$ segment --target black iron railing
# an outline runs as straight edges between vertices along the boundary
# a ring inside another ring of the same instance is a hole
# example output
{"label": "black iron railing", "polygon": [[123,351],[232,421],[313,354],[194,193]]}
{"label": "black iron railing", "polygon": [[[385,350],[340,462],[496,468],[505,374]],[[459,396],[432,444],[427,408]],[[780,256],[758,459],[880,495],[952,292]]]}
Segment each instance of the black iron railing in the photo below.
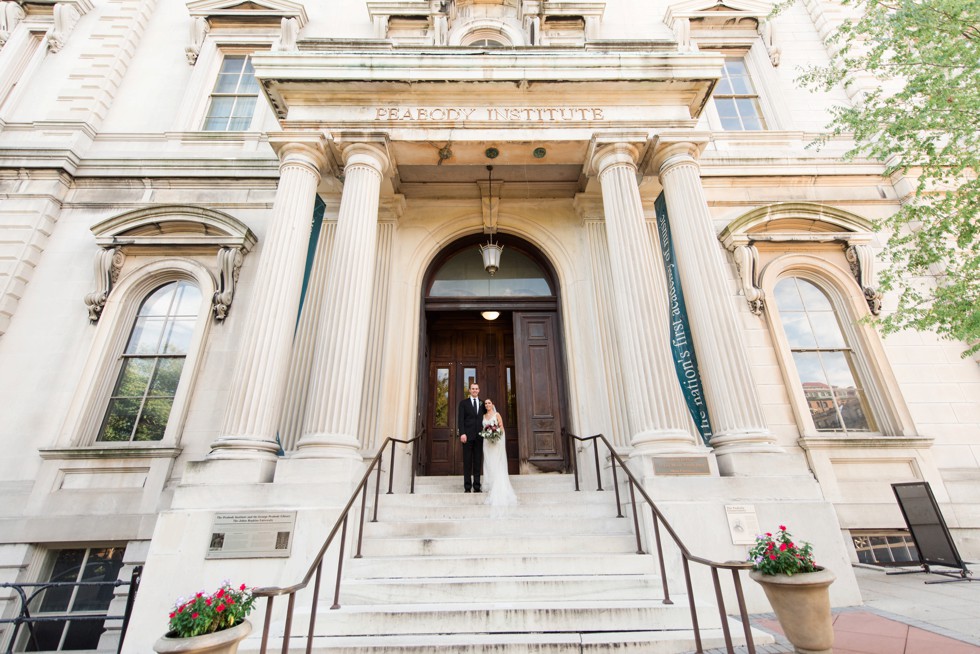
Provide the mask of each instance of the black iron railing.
{"label": "black iron railing", "polygon": [[[305,652],[311,654],[324,560],[325,555],[339,532],[340,536],[333,604],[330,609],[340,609],[340,590],[347,529],[351,511],[359,495],[362,496],[355,558],[361,558],[364,522],[367,506],[367,495],[371,474],[377,469],[375,484],[372,522],[377,522],[381,477],[381,461],[386,448],[391,445],[387,495],[392,493],[396,443],[408,445],[418,442],[424,432],[424,427],[419,429],[413,439],[405,440],[390,437],[386,439],[368,466],[303,579],[298,583],[285,587],[269,587],[259,588],[254,591],[255,597],[268,597],[259,654],[267,654],[274,597],[286,595],[288,599],[281,654],[288,654],[297,592],[308,587],[314,576],[312,605]],[[416,457],[413,455],[410,492],[414,494],[416,471]]]}
{"label": "black iron railing", "polygon": [[[0,619],[0,624],[14,624],[5,654],[11,654],[14,650],[22,626],[26,627],[28,634],[28,645],[33,645],[37,652],[41,648],[34,630],[34,625],[42,623],[121,620],[119,639],[117,653],[121,650],[128,626],[136,594],[140,583],[143,567],[137,565],[133,570],[130,580],[21,583],[0,583],[0,588],[12,589],[20,602],[20,609],[16,618]],[[108,608],[103,612],[43,612],[35,615],[31,613],[30,604],[46,591],[59,588],[103,588],[129,586],[126,606],[123,615],[108,615]]]}
{"label": "black iron railing", "polygon": [[[580,437],[562,430],[570,441],[593,442],[598,491],[603,491],[598,446],[600,439],[609,452],[616,500],[617,517],[623,517],[617,471],[617,466],[622,469],[628,482],[638,554],[645,554],[642,547],[636,498],[637,491],[651,509],[654,536],[659,562],[665,604],[672,604],[660,533],[661,524],[680,551],[697,652],[703,652],[702,642],[690,571],[690,562],[697,563],[710,568],[727,651],[734,654],[734,648],[728,622],[719,576],[720,569],[731,571],[748,653],[755,654],[755,648],[740,579],[739,571],[751,569],[751,564],[740,561],[716,562],[693,555],[675,531],[652,499],[608,441],[602,434],[586,437]],[[571,458],[575,481],[575,490],[579,491],[579,476],[573,442],[571,442]]]}

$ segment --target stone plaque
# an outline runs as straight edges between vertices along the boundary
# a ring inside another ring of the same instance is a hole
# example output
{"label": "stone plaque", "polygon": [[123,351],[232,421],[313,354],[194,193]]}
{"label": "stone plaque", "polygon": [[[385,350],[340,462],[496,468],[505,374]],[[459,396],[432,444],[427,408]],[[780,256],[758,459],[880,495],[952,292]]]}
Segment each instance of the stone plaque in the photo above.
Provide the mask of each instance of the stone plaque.
{"label": "stone plaque", "polygon": [[681,456],[677,457],[653,457],[653,469],[655,475],[672,476],[691,476],[710,475],[710,467],[707,457],[691,456]]}
{"label": "stone plaque", "polygon": [[291,549],[296,516],[296,511],[290,512],[248,512],[218,513],[214,517],[206,559],[241,558],[266,558],[289,557]]}
{"label": "stone plaque", "polygon": [[754,505],[726,505],[725,508],[732,541],[736,545],[750,545],[755,543],[756,535],[760,533],[759,525]]}

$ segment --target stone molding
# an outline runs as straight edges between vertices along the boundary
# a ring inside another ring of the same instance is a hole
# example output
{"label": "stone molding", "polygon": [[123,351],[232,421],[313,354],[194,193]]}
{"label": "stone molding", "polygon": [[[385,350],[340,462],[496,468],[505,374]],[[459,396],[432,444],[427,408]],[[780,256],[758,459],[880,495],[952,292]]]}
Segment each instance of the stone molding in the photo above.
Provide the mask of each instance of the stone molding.
{"label": "stone molding", "polygon": [[719,35],[732,32],[745,33],[756,33],[762,40],[771,63],[775,67],[779,65],[782,50],[776,43],[776,28],[770,16],[774,7],[772,3],[755,0],[691,0],[669,6],[664,16],[663,22],[674,31],[679,52],[698,52],[696,41],[698,34],[706,34],[713,38],[724,38]]}
{"label": "stone molding", "polygon": [[195,0],[187,3],[188,12],[192,18],[200,17],[205,19],[211,27],[219,24],[270,27],[279,27],[283,18],[295,18],[297,29],[302,29],[309,21],[305,8],[302,4],[288,0],[250,0],[246,3],[236,0]]}
{"label": "stone molding", "polygon": [[54,5],[53,12],[53,26],[48,35],[48,48],[50,52],[57,53],[63,48],[77,23],[81,17],[90,11],[93,7],[91,0],[65,0]]}
{"label": "stone molding", "polygon": [[845,246],[845,256],[850,266],[851,271],[864,294],[870,310],[872,314],[879,315],[881,310],[882,297],[874,282],[874,256],[869,246],[865,244],[848,242]]}
{"label": "stone molding", "polygon": [[256,242],[256,237],[245,224],[225,213],[201,207],[173,205],[162,205],[132,211],[100,222],[91,228],[97,244],[102,248],[95,256],[96,289],[84,297],[92,323],[98,320],[116,281],[127,254],[156,255],[167,257],[178,256],[216,250],[216,266],[212,274],[220,281],[212,299],[212,311],[216,320],[224,320],[233,301],[240,267]]}

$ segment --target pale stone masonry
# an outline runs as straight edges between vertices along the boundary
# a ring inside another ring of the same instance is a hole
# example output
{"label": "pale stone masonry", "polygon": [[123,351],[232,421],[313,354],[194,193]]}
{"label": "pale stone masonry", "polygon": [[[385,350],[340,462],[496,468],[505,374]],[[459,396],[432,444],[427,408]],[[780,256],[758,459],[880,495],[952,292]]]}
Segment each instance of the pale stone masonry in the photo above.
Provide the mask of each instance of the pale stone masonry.
{"label": "pale stone masonry", "polygon": [[[48,580],[57,556],[117,556],[119,579],[147,564],[125,653],[148,652],[173,598],[229,578],[257,585],[288,585],[300,578],[385,436],[424,438],[389,457],[400,494],[413,467],[423,477],[461,474],[454,410],[469,381],[477,381],[508,421],[511,469],[523,475],[569,471],[574,456],[588,486],[596,483],[591,446],[570,446],[561,434],[605,434],[698,555],[724,560],[745,558],[726,521],[726,505],[754,509],[763,530],[787,523],[839,575],[831,597],[838,607],[860,602],[850,563],[859,559],[854,537],[897,537],[904,524],[890,484],[928,481],[963,558],[980,557],[980,369],[959,344],[922,332],[883,337],[864,319],[895,305],[875,287],[874,265],[885,239],[872,224],[897,210],[910,181],[882,179],[882,162],[844,159],[846,139],[809,149],[839,103],[849,103],[861,86],[815,94],[794,82],[801,66],[825,63],[844,10],[832,0],[799,0],[773,16],[763,0],[397,0],[253,0],[5,0],[0,3],[0,449],[0,582]],[[669,302],[653,204],[663,193],[714,440],[704,446],[690,417],[670,347]],[[208,559],[216,514],[296,513],[289,558]],[[155,290],[195,286],[201,300],[150,307]],[[490,237],[504,245],[500,270],[490,278],[477,248]],[[571,475],[542,481],[558,504],[573,502]],[[119,626],[110,624],[97,648],[114,651]],[[453,481],[426,479],[451,503]],[[405,515],[439,510],[408,497]],[[430,523],[417,536],[448,548]],[[153,352],[129,346],[159,332]],[[16,602],[0,593],[2,617],[12,617]],[[750,609],[768,610],[761,595],[749,589]],[[410,573],[437,564],[430,559],[405,564]],[[607,489],[611,474],[607,456],[599,464]],[[787,296],[786,279],[810,294]],[[671,559],[666,574],[676,583],[680,565]],[[125,606],[118,588],[111,611]]]}

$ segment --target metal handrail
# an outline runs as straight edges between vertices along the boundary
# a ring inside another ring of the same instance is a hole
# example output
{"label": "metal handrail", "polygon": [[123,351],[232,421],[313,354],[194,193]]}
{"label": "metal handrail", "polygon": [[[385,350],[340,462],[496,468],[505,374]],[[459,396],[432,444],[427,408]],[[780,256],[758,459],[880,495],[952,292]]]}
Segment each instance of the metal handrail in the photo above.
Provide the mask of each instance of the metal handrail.
{"label": "metal handrail", "polygon": [[[142,574],[143,566],[135,566],[129,580],[57,582],[13,583],[0,583],[0,588],[8,588],[14,590],[21,602],[21,608],[16,618],[0,619],[0,624],[14,624],[5,654],[12,654],[21,625],[26,625],[30,637],[34,642],[34,647],[40,647],[33,627],[34,623],[103,620],[122,620],[117,651],[120,652],[127,630],[135,596],[138,590]],[[53,588],[78,587],[115,587],[130,586],[123,616],[109,615],[108,610],[101,612],[44,612],[38,615],[31,615],[30,605],[39,595]],[[35,589],[29,594],[26,589]]]}
{"label": "metal handrail", "polygon": [[[392,494],[395,451],[394,443],[411,444],[417,442],[425,432],[422,425],[413,438],[407,440],[390,437],[386,438],[366,470],[302,580],[295,584],[284,587],[264,587],[253,590],[253,596],[268,598],[259,654],[267,654],[268,642],[274,597],[288,595],[288,603],[281,654],[288,654],[291,628],[297,592],[307,587],[315,573],[311,613],[305,653],[311,654],[324,558],[338,531],[341,531],[337,568],[337,572],[332,609],[340,609],[339,596],[349,515],[358,495],[362,495],[357,542],[357,551],[354,558],[362,558],[361,552],[368,485],[371,474],[377,468],[372,522],[377,522],[377,513],[379,502],[381,470],[380,462],[387,447],[392,444],[387,494]],[[414,495],[416,470],[413,458],[410,492]]]}
{"label": "metal handrail", "polygon": [[[751,569],[751,564],[741,561],[715,562],[692,554],[655,503],[602,433],[587,437],[580,437],[563,430],[566,437],[581,442],[593,441],[598,490],[603,491],[597,443],[600,439],[609,451],[612,462],[612,471],[618,517],[623,517],[616,468],[618,463],[628,479],[638,554],[644,554],[641,543],[635,493],[636,489],[651,508],[656,546],[664,595],[663,604],[671,604],[660,533],[660,522],[682,554],[684,574],[697,652],[703,652],[701,637],[690,572],[689,561],[710,567],[727,651],[733,654],[734,650],[719,579],[719,570],[731,570],[748,653],[755,654],[755,648],[743,594],[739,571]],[[573,446],[571,458],[576,491],[580,491],[578,466]]]}

